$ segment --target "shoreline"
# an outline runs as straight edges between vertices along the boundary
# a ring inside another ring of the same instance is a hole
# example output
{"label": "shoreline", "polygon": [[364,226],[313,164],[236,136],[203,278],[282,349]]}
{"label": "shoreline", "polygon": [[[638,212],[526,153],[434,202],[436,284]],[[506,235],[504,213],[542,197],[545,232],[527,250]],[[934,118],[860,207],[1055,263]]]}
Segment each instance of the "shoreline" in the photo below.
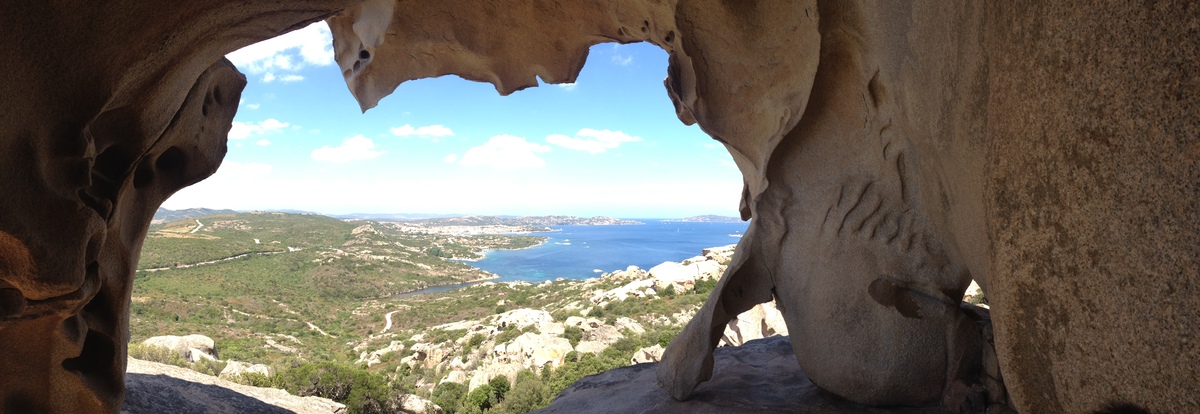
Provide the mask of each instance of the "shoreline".
{"label": "shoreline", "polygon": [[[477,262],[486,259],[488,253],[499,250],[506,250],[515,251],[535,248],[546,244],[551,238],[547,236],[541,236],[544,238],[536,244],[529,246],[510,249],[485,249],[472,252],[480,256],[477,258],[464,258],[452,257],[444,260],[459,262]],[[554,230],[558,232],[562,230]],[[484,270],[476,268],[481,271]],[[499,276],[495,277],[499,279]]]}

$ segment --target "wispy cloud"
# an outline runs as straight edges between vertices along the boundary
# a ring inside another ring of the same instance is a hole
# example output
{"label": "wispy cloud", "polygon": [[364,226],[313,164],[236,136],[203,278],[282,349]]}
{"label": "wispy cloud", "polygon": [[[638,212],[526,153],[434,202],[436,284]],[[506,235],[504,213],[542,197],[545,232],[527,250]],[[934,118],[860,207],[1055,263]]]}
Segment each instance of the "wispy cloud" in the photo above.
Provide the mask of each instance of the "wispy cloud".
{"label": "wispy cloud", "polygon": [[469,149],[464,153],[459,162],[460,165],[471,167],[488,167],[500,170],[511,170],[543,167],[546,162],[535,153],[544,153],[552,150],[549,146],[528,142],[525,138],[509,135],[492,136],[486,144]]}
{"label": "wispy cloud", "polygon": [[251,45],[230,53],[225,56],[241,70],[252,75],[261,75],[264,82],[279,80],[283,82],[294,82],[303,80],[302,76],[285,74],[298,71],[308,66],[327,66],[335,63],[330,31],[324,22],[318,22],[301,29]]}
{"label": "wispy cloud", "polygon": [[615,43],[612,48],[612,54],[611,58],[612,62],[618,65],[623,66],[627,66],[633,63],[634,59],[632,55],[625,55],[621,53],[621,45]]}
{"label": "wispy cloud", "polygon": [[400,137],[417,137],[430,139],[434,142],[438,142],[440,138],[444,137],[455,136],[452,130],[442,125],[432,125],[417,127],[407,124],[400,127],[390,128],[391,134]]}
{"label": "wispy cloud", "polygon": [[573,150],[584,151],[593,154],[603,153],[608,150],[616,148],[624,143],[637,142],[642,140],[640,137],[632,136],[621,131],[599,130],[584,128],[577,132],[574,137],[557,134],[550,135],[545,139],[549,143]]}
{"label": "wispy cloud", "polygon": [[370,139],[360,134],[346,139],[342,144],[336,147],[324,146],[312,151],[311,156],[316,161],[335,163],[344,163],[372,159],[376,158],[385,152],[377,149],[374,142]]}
{"label": "wispy cloud", "polygon": [[255,142],[255,144],[259,146],[267,146],[271,144],[271,141],[270,141],[266,139],[261,139]]}
{"label": "wispy cloud", "polygon": [[278,132],[283,129],[287,128],[290,124],[285,122],[282,122],[273,118],[270,118],[264,121],[256,123],[252,122],[249,123],[237,121],[232,122],[232,126],[228,135],[228,139],[237,140],[243,139],[255,136],[261,136]]}
{"label": "wispy cloud", "polygon": [[443,161],[444,163],[451,164],[455,163],[458,159],[458,155],[454,153],[444,156]]}
{"label": "wispy cloud", "polygon": [[568,91],[572,91],[576,89],[577,85],[576,83],[564,83],[562,84],[556,84],[556,86],[564,90]]}

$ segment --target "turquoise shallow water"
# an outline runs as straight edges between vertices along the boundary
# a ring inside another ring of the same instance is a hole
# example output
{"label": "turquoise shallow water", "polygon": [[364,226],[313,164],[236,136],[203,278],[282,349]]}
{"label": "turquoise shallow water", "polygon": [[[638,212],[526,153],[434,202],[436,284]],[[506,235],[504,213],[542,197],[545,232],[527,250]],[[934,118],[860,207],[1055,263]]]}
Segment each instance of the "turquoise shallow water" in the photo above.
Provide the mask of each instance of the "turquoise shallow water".
{"label": "turquoise shallow water", "polygon": [[598,276],[602,272],[617,270],[633,265],[646,269],[665,261],[679,261],[701,254],[702,248],[736,244],[747,228],[748,223],[701,223],[667,222],[657,220],[635,219],[647,224],[618,226],[569,226],[553,227],[559,231],[533,234],[550,237],[545,244],[528,249],[489,252],[484,259],[467,263],[500,276],[497,281],[523,281],[538,282],[557,278],[580,279]]}

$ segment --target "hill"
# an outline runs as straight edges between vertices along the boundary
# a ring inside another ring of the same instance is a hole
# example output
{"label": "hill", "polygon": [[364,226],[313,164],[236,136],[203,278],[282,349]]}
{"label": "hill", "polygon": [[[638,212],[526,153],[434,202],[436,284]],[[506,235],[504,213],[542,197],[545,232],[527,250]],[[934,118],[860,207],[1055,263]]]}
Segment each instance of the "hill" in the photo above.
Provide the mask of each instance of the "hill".
{"label": "hill", "polygon": [[465,216],[461,217],[434,218],[411,221],[415,224],[437,226],[513,226],[536,227],[574,225],[632,225],[645,224],[640,222],[601,216],[586,218],[574,216],[529,216],[515,217],[493,216]]}
{"label": "hill", "polygon": [[194,208],[179,210],[171,210],[159,207],[153,217],[152,222],[155,224],[168,222],[222,214],[237,214],[236,210],[222,209]]}
{"label": "hill", "polygon": [[202,333],[222,341],[223,353],[235,359],[265,362],[291,357],[336,360],[346,338],[366,336],[384,316],[363,309],[363,303],[426,287],[494,278],[490,274],[448,258],[478,259],[485,250],[525,248],[542,243],[541,237],[494,235],[456,236],[402,233],[386,223],[364,221],[348,222],[324,216],[277,213],[240,213],[196,218],[157,225],[147,236],[136,274],[131,309],[131,333],[134,341],[157,335]]}

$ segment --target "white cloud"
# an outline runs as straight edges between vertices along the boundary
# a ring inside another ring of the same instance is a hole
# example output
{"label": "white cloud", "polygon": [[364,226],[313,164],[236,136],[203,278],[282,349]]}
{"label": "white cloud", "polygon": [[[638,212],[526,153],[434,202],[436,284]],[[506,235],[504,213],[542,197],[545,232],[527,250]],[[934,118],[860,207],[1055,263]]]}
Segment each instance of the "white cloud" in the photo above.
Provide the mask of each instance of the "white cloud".
{"label": "white cloud", "polygon": [[511,170],[527,168],[538,168],[545,165],[545,161],[534,153],[542,153],[550,151],[551,147],[534,143],[527,142],[525,138],[508,135],[498,135],[491,138],[483,145],[472,148],[465,152],[458,163],[470,167],[489,167],[499,170]]}
{"label": "white cloud", "polygon": [[285,75],[280,78],[280,82],[289,83],[294,82],[301,81],[305,79],[303,76],[297,75]]}
{"label": "white cloud", "polygon": [[457,161],[458,159],[458,155],[454,153],[452,153],[443,158],[443,162],[446,163],[451,164]]}
{"label": "white cloud", "polygon": [[342,144],[337,147],[324,146],[311,152],[311,156],[314,160],[323,162],[340,163],[372,159],[376,158],[384,153],[384,151],[376,151],[374,142],[370,139],[360,134],[346,139]]}
{"label": "white cloud", "polygon": [[401,137],[406,137],[415,136],[423,138],[430,138],[434,142],[438,142],[441,137],[455,136],[452,130],[442,125],[435,125],[423,126],[414,128],[412,125],[407,124],[403,126],[390,129],[391,134]]}
{"label": "white cloud", "polygon": [[247,108],[251,110],[256,110],[260,108],[262,106],[261,105],[256,103],[254,104],[247,104],[246,107]]}
{"label": "white cloud", "polygon": [[555,85],[562,89],[568,91],[572,91],[577,87],[577,83],[564,83]]}
{"label": "white cloud", "polygon": [[272,143],[268,140],[264,139],[261,139],[255,142],[255,144],[259,146],[267,146],[271,144]]}
{"label": "white cloud", "polygon": [[244,139],[253,136],[260,136],[277,132],[289,126],[291,124],[279,121],[273,118],[270,118],[266,120],[258,123],[248,123],[237,121],[232,122],[232,126],[228,136],[229,139],[236,140]]}
{"label": "white cloud", "polygon": [[546,142],[569,149],[581,151],[585,151],[592,154],[596,154],[604,152],[610,149],[614,149],[623,143],[641,141],[640,137],[632,136],[621,131],[599,130],[585,128],[577,132],[575,137],[570,137],[559,134],[555,134],[551,135],[546,138]]}
{"label": "white cloud", "polygon": [[270,83],[274,81],[276,77],[274,73],[268,72],[262,78],[262,82],[266,83]]}
{"label": "white cloud", "polygon": [[332,48],[332,38],[328,26],[323,22],[318,22],[301,29],[245,47],[225,56],[242,71],[251,74],[264,74],[264,81],[269,82],[267,75],[273,80],[277,77],[273,72],[292,72],[297,71],[309,65],[318,66],[334,65],[334,52]]}

